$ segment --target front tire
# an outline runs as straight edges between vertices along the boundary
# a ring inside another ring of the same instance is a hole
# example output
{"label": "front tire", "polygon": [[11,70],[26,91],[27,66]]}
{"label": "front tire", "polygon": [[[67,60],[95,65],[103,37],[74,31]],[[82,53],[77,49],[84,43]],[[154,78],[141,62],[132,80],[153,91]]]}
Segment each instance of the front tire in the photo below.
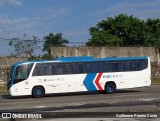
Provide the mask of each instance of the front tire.
{"label": "front tire", "polygon": [[114,93],[116,89],[116,85],[113,83],[106,83],[105,88],[105,93],[109,94],[113,94]]}
{"label": "front tire", "polygon": [[45,91],[43,87],[34,87],[32,91],[32,96],[36,98],[40,98],[44,96],[45,95]]}

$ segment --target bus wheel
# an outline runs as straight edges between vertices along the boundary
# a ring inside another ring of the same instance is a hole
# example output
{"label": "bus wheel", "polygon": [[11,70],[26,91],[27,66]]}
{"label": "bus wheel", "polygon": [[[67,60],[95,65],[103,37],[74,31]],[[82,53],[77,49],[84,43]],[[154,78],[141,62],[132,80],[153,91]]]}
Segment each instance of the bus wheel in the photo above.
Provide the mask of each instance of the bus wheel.
{"label": "bus wheel", "polygon": [[105,93],[110,94],[114,93],[116,89],[116,85],[113,83],[106,83],[105,88]]}
{"label": "bus wheel", "polygon": [[44,96],[45,92],[43,87],[37,86],[38,87],[34,87],[32,91],[32,96],[36,98],[40,98]]}

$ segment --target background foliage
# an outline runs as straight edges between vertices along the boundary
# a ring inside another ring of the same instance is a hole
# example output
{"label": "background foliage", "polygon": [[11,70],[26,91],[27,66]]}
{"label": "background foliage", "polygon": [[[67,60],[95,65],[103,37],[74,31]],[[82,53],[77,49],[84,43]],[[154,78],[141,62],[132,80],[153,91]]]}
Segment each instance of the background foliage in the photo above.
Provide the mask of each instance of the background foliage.
{"label": "background foliage", "polygon": [[153,46],[160,47],[160,19],[152,19],[142,20],[132,16],[132,15],[129,16],[124,14],[120,14],[120,15],[113,17],[109,17],[105,20],[100,21],[95,27],[90,27],[89,31],[90,31],[91,38],[89,40],[86,45],[89,46]]}

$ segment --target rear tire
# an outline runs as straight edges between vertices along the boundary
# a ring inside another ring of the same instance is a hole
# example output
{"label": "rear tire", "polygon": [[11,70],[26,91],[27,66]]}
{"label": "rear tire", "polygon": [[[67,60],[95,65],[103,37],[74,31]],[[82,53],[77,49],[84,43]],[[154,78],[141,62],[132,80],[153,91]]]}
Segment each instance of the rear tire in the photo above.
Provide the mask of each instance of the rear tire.
{"label": "rear tire", "polygon": [[39,87],[34,87],[32,91],[32,96],[36,98],[40,98],[44,96],[45,95],[45,91],[43,87],[37,86]]}
{"label": "rear tire", "polygon": [[116,85],[113,83],[106,83],[105,88],[105,93],[109,94],[113,94],[114,93],[116,89]]}

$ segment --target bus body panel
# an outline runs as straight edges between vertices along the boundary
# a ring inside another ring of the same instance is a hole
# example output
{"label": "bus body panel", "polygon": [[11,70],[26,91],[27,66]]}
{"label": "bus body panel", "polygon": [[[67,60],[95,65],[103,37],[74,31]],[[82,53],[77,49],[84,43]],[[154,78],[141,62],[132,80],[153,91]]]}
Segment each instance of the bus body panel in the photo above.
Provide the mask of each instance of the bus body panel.
{"label": "bus body panel", "polygon": [[37,76],[33,76],[33,72],[37,62],[34,62],[33,66],[30,72],[28,79],[12,85],[10,89],[8,90],[9,94],[13,96],[24,95],[32,95],[32,89],[36,86],[43,86],[45,90],[45,94],[59,93],[74,92],[88,91],[99,90],[105,90],[105,86],[107,82],[114,82],[116,85],[116,89],[122,89],[139,87],[150,86],[151,84],[151,73],[150,60],[148,57],[148,67],[145,69],[138,71],[118,72],[104,72],[94,73],[80,74],[76,74],[56,75]]}
{"label": "bus body panel", "polygon": [[28,85],[29,81],[28,80],[24,80],[26,81],[23,81],[13,85],[12,86],[8,91],[9,95],[13,96],[26,95],[31,95],[32,93],[31,92],[31,88],[29,84]]}
{"label": "bus body panel", "polygon": [[[95,77],[87,83],[86,84],[84,83],[85,79],[87,76],[87,74],[66,75],[50,76],[32,77],[29,79],[21,82],[17,84],[13,85],[11,89],[12,89],[10,94],[14,96],[19,95],[31,95],[32,93],[31,89],[32,90],[34,86],[43,86],[46,94],[56,93],[75,92],[85,91],[100,90],[98,87],[96,82],[95,82],[97,78],[99,73],[97,73]],[[147,70],[144,70],[140,72],[131,72],[121,73],[123,72],[117,73],[103,73],[98,83],[102,88],[102,90],[104,90],[105,84],[108,82],[115,82],[116,86],[116,89],[120,89],[131,88],[146,86],[150,86],[151,82],[151,81],[147,75],[146,76]],[[129,76],[132,79],[128,79]],[[95,86],[95,88],[92,87]]]}

